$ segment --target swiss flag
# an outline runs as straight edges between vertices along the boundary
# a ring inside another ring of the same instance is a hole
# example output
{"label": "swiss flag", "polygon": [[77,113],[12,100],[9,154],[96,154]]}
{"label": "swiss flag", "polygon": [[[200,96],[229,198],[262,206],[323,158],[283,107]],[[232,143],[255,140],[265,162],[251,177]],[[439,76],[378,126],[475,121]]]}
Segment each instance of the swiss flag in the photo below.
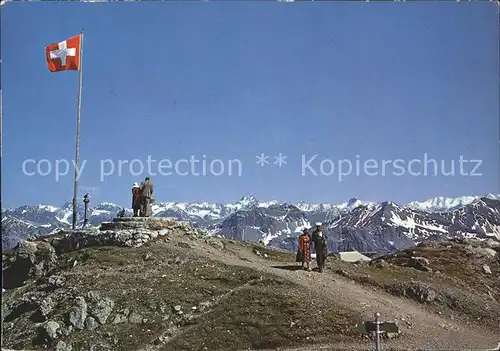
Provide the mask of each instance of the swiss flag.
{"label": "swiss flag", "polygon": [[69,70],[79,70],[80,66],[80,57],[81,35],[78,35],[58,43],[52,43],[46,47],[46,59],[49,71],[54,72]]}

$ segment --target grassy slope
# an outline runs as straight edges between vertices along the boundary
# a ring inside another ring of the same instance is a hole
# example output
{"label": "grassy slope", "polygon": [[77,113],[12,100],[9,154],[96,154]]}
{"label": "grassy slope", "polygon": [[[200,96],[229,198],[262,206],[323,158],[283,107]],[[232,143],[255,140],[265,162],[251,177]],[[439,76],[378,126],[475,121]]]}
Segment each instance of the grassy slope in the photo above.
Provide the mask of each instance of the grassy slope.
{"label": "grassy slope", "polygon": [[[170,338],[164,338],[163,350],[228,350],[271,347],[300,344],[313,342],[321,343],[338,339],[359,338],[351,326],[359,320],[355,313],[337,310],[333,303],[314,296],[310,296],[299,286],[270,275],[263,275],[250,269],[231,266],[191,255],[188,249],[153,244],[141,248],[127,249],[111,247],[90,248],[60,256],[62,273],[67,279],[64,287],[72,287],[71,291],[55,294],[58,306],[56,313],[48,318],[63,324],[76,296],[86,296],[89,291],[97,291],[115,301],[115,311],[127,308],[140,314],[144,322],[139,324],[112,324],[114,313],[110,316],[107,324],[93,331],[76,331],[59,339],[71,342],[75,350],[88,349],[90,345],[99,345],[99,350],[106,350],[108,345],[117,350],[133,350],[141,345],[154,343],[167,330],[171,330]],[[28,315],[13,321],[15,326],[4,331],[4,344],[16,348],[30,348],[43,342],[34,336],[39,333]],[[177,315],[172,308],[177,305],[183,306],[184,316],[193,314],[188,318]],[[210,301],[214,305],[201,312],[199,307]],[[262,248],[262,254],[265,250],[276,257],[276,252]],[[151,256],[147,261],[143,257],[147,252]],[[79,261],[78,265],[72,268],[75,259]],[[322,307],[320,316],[314,312]]]}
{"label": "grassy slope", "polygon": [[[439,313],[451,314],[468,322],[472,322],[499,330],[500,316],[500,265],[497,258],[493,259],[471,254],[464,244],[451,243],[434,247],[418,247],[402,250],[394,254],[383,257],[384,263],[377,259],[371,264],[362,264],[356,265],[339,261],[330,261],[330,268],[343,275],[347,274],[350,278],[359,283],[380,288],[396,295],[400,293],[396,287],[398,282],[415,282],[429,287],[438,294],[435,302],[422,304],[427,308]],[[432,272],[426,272],[405,266],[411,256],[423,257],[429,259]],[[482,265],[486,261],[493,272],[489,275],[482,272]]]}
{"label": "grassy slope", "polygon": [[[436,301],[422,304],[422,306],[436,313],[447,314],[463,320],[467,323],[479,324],[500,332],[500,253],[494,259],[475,252],[476,247],[471,249],[470,245],[453,241],[446,241],[436,245],[409,248],[380,258],[369,264],[354,264],[338,260],[331,256],[327,260],[327,270],[346,275],[355,282],[376,288],[380,288],[392,294],[399,296],[401,292],[397,288],[398,283],[405,282],[412,282],[429,287],[437,293]],[[262,255],[267,254],[269,259],[284,262],[293,262],[296,256],[292,253],[274,250],[254,244],[245,244],[250,248],[259,250]],[[405,266],[410,257],[423,257],[429,259],[431,272],[426,272]],[[488,264],[493,274],[485,274],[482,268],[483,264]]]}
{"label": "grassy slope", "polygon": [[[51,294],[57,304],[56,313],[48,317],[62,325],[76,296],[85,296],[90,291],[97,291],[115,301],[115,309],[107,324],[93,331],[77,331],[61,339],[71,342],[75,350],[89,350],[89,345],[98,345],[97,350],[135,350],[140,346],[158,344],[158,350],[221,350],[252,349],[318,344],[352,340],[360,338],[353,326],[360,318],[354,311],[337,309],[333,301],[317,296],[297,285],[273,275],[200,257],[188,245],[199,245],[194,241],[186,246],[173,241],[165,244],[152,243],[140,248],[96,247],[62,255],[59,260],[61,272],[67,279],[64,287]],[[474,324],[482,324],[493,330],[498,330],[500,305],[499,262],[473,254],[462,244],[453,243],[434,247],[411,248],[383,258],[388,264],[352,264],[329,258],[326,269],[349,277],[356,282],[395,293],[394,286],[397,282],[417,282],[426,284],[437,292],[438,298],[431,303],[423,304],[424,308],[465,319]],[[33,310],[3,324],[4,344],[19,349],[41,346],[45,341],[37,337],[39,329],[34,323],[37,317]],[[275,250],[256,244],[222,239],[211,242],[227,253],[238,253],[242,249],[274,264],[290,265],[295,259],[294,253]],[[111,324],[116,312],[126,308],[141,314],[142,323]],[[429,258],[432,272],[424,272],[403,266],[411,255]],[[7,299],[18,299],[26,291],[34,286],[34,281],[29,287],[7,291]],[[480,267],[486,261],[494,274],[485,275]],[[178,304],[185,313],[180,317],[172,308]],[[73,268],[74,260],[80,262]],[[212,305],[203,310],[207,303]]]}

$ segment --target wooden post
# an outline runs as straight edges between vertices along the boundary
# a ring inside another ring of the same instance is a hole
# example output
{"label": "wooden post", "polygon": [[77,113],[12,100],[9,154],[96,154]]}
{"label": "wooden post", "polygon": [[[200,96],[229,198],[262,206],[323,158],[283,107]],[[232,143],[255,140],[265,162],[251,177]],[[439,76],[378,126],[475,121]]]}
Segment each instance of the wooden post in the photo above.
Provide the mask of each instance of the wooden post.
{"label": "wooden post", "polygon": [[360,333],[364,334],[368,334],[375,333],[375,347],[377,351],[381,351],[381,333],[399,333],[399,329],[396,323],[392,322],[382,322],[380,319],[380,314],[375,312],[375,321],[368,321],[357,324],[357,328]]}
{"label": "wooden post", "polygon": [[381,335],[380,326],[380,315],[377,311],[377,313],[375,313],[375,317],[376,331],[375,329],[376,337],[376,351],[380,351],[380,333]]}

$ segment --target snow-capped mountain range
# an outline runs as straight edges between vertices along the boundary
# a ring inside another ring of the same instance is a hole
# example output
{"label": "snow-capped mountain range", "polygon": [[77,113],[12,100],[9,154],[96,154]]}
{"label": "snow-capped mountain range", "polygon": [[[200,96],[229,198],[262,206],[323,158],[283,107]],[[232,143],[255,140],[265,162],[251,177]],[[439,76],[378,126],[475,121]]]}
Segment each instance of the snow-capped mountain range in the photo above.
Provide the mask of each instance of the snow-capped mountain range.
{"label": "snow-capped mountain range", "polygon": [[[380,203],[352,199],[340,204],[312,204],[301,202],[294,204],[281,203],[277,201],[260,202],[253,196],[245,196],[235,203],[229,204],[200,202],[188,203],[168,202],[153,204],[153,216],[174,218],[191,222],[195,226],[206,228],[211,235],[219,235],[252,241],[261,241],[268,245],[295,250],[296,237],[301,230],[310,227],[316,221],[324,222],[329,238],[329,245],[332,250],[355,249],[365,251],[387,251],[411,245],[424,238],[436,236],[466,236],[489,237],[500,240],[500,194],[489,194],[483,197],[475,196],[466,196],[458,198],[437,197],[423,202],[415,202],[399,205],[389,201]],[[11,248],[24,238],[47,234],[60,227],[65,228],[70,227],[72,218],[72,204],[68,202],[60,207],[47,205],[23,206],[2,211],[2,240],[3,248]],[[98,226],[104,221],[109,221],[121,210],[120,206],[107,202],[89,207],[88,220],[89,226]],[[79,227],[83,222],[84,211],[83,205],[79,203],[78,210]],[[130,216],[132,211],[125,209]]]}

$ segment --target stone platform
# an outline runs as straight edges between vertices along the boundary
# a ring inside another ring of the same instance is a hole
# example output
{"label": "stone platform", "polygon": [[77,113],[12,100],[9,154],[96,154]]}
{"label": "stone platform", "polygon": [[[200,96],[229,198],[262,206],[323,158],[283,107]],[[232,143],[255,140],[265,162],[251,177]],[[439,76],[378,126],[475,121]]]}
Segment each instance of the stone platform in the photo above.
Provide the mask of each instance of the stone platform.
{"label": "stone platform", "polygon": [[103,231],[114,230],[112,231],[123,230],[143,229],[154,230],[159,230],[167,228],[176,227],[183,227],[187,228],[190,223],[178,221],[173,218],[167,217],[118,217],[109,222],[105,222],[101,223],[99,230]]}
{"label": "stone platform", "polygon": [[117,217],[112,219],[112,222],[156,222],[169,221],[173,221],[178,222],[177,218],[171,217]]}

